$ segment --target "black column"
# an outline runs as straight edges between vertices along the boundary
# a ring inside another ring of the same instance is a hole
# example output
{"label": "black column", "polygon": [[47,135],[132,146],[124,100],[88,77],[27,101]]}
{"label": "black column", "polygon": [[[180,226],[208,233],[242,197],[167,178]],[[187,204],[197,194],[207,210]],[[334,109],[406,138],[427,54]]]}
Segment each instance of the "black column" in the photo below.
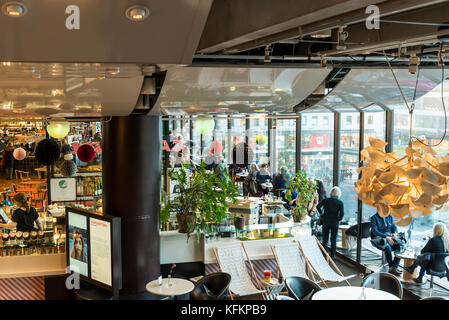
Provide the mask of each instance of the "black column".
{"label": "black column", "polygon": [[133,115],[125,117],[112,117],[111,121],[105,124],[104,132],[103,167],[103,198],[104,214],[121,217],[122,233],[122,254],[123,286],[121,294],[128,294],[145,292],[145,285],[159,276],[160,272],[160,245],[159,230],[161,163],[161,120],[159,116]]}

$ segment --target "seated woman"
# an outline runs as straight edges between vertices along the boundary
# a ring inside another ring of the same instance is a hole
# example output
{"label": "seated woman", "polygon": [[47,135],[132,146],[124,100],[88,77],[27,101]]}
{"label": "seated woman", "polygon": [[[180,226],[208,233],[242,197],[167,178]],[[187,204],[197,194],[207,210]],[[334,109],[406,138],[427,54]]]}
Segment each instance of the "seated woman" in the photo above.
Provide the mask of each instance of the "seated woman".
{"label": "seated woman", "polygon": [[244,180],[243,187],[243,192],[244,196],[256,197],[257,195],[257,187],[256,176],[259,170],[259,167],[254,163],[250,164],[250,169],[248,175]]}
{"label": "seated woman", "polygon": [[404,267],[405,270],[412,274],[416,267],[420,266],[420,270],[419,274],[417,278],[413,279],[415,282],[420,284],[423,283],[423,278],[429,265],[431,258],[432,253],[449,253],[449,233],[444,223],[439,222],[434,224],[433,231],[433,237],[429,240],[425,246],[421,251],[421,255],[419,255],[411,267]]}
{"label": "seated woman", "polygon": [[256,178],[258,185],[258,190],[262,192],[264,195],[269,193],[270,192],[270,188],[265,186],[260,185],[268,182],[272,182],[272,177],[269,171],[268,170],[268,165],[264,163],[265,164],[262,164],[259,172],[257,173]]}
{"label": "seated woman", "polygon": [[[290,175],[286,166],[282,166],[280,169],[280,173],[274,176],[273,184],[274,190],[283,189],[287,189],[290,179]],[[281,190],[280,192],[280,196],[283,196],[286,192],[286,190]]]}

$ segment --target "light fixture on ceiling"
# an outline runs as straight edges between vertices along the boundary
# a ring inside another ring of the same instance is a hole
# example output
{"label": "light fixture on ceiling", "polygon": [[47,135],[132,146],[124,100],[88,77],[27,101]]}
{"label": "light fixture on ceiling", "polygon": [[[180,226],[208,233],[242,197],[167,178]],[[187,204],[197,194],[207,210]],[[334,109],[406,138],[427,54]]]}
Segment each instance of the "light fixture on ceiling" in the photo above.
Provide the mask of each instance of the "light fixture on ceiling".
{"label": "light fixture on ceiling", "polygon": [[112,75],[116,75],[120,73],[120,67],[109,67],[105,70],[109,73],[108,74]]}
{"label": "light fixture on ceiling", "polygon": [[409,71],[411,74],[415,74],[417,71],[417,70],[419,63],[419,57],[415,55],[417,54],[412,54],[409,59]]}
{"label": "light fixture on ceiling", "polygon": [[338,30],[338,43],[336,47],[337,50],[346,50],[347,47],[346,46],[345,42],[349,35],[348,32],[344,31],[344,26],[340,26]]}
{"label": "light fixture on ceiling", "polygon": [[27,13],[27,9],[24,4],[21,3],[16,1],[9,1],[2,5],[2,13],[9,17],[16,18],[22,17]]}
{"label": "light fixture on ceiling", "polygon": [[311,34],[310,37],[316,39],[321,39],[330,38],[332,30],[330,29],[326,30],[325,30],[318,32],[320,33]]}
{"label": "light fixture on ceiling", "polygon": [[126,17],[132,21],[142,21],[146,19],[150,14],[150,13],[149,9],[143,6],[139,5],[129,7],[126,11]]}
{"label": "light fixture on ceiling", "polygon": [[271,45],[267,45],[265,48],[265,51],[264,62],[266,62],[266,63],[271,61],[271,57],[270,57],[273,51],[273,48],[272,50]]}

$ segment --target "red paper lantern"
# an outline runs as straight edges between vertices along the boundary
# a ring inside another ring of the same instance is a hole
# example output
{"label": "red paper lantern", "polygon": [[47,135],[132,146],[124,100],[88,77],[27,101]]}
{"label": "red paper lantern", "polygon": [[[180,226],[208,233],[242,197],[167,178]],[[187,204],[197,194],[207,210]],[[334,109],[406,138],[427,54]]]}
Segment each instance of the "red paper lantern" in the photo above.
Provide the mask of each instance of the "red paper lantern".
{"label": "red paper lantern", "polygon": [[77,151],[77,155],[80,161],[85,162],[89,162],[93,160],[95,156],[95,152],[92,146],[88,144],[83,144],[85,145],[80,146]]}

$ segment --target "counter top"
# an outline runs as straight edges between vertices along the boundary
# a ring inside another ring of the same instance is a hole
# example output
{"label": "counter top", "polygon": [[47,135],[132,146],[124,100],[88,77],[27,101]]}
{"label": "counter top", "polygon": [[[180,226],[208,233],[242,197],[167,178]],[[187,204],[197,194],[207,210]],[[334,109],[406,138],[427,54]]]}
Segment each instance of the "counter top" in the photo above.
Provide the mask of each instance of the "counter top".
{"label": "counter top", "polygon": [[59,253],[57,254],[47,254],[41,255],[37,254],[22,256],[12,256],[0,257],[0,279],[5,278],[33,277],[38,276],[45,276],[65,274],[66,272],[66,253]]}

